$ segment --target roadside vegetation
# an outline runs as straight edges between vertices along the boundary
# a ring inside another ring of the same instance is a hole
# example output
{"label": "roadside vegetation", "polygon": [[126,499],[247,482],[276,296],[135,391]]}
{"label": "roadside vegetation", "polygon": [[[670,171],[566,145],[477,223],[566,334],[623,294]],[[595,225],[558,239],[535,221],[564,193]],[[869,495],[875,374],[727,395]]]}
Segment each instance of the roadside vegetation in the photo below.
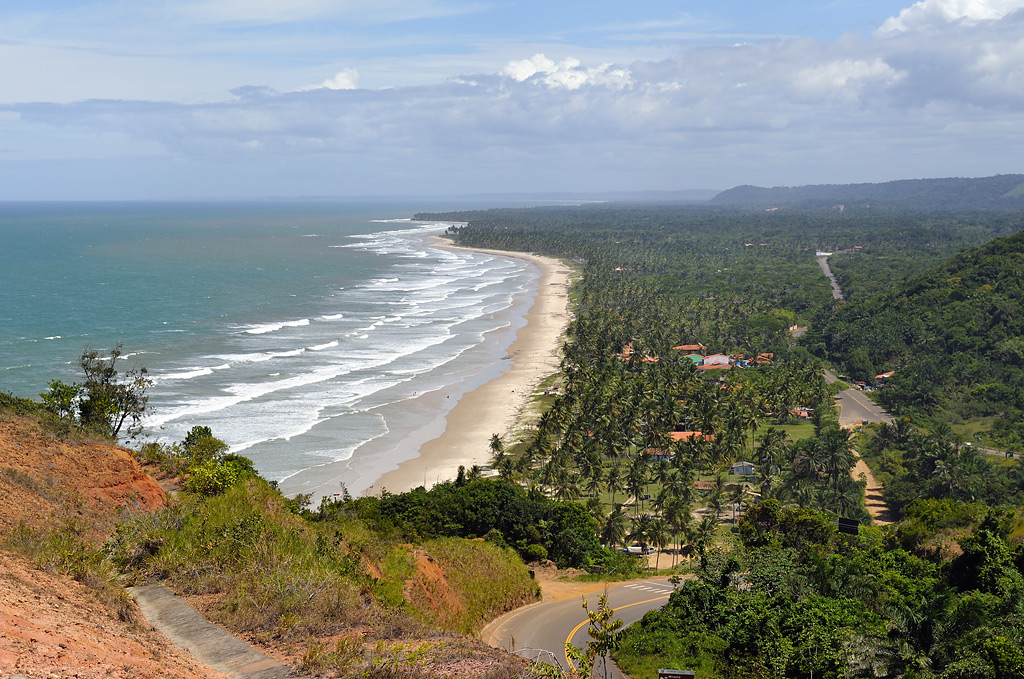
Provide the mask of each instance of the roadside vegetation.
{"label": "roadside vegetation", "polygon": [[[1024,624],[1024,548],[1007,540],[1020,527],[1020,517],[951,501],[918,500],[909,507],[910,519],[894,531],[863,527],[859,535],[840,534],[828,515],[812,509],[783,506],[772,499],[747,512],[738,527],[742,545],[710,555],[698,579],[684,581],[662,610],[651,612],[624,633],[616,657],[626,672],[637,679],[656,677],[658,667],[691,667],[701,678],[778,677],[919,677],[1012,679],[1024,675],[1024,653],[1020,642]],[[942,543],[956,551],[936,549]]]}

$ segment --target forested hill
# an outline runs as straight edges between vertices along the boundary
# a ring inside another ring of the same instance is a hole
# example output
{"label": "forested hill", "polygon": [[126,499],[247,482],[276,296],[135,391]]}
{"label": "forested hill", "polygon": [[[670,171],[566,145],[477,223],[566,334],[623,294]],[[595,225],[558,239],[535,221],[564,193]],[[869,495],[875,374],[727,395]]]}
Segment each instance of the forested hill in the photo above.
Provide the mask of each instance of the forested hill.
{"label": "forested hill", "polygon": [[1009,210],[1024,209],[1024,175],[1013,174],[979,178],[915,179],[876,183],[765,188],[747,185],[735,187],[717,195],[710,202],[717,205],[774,207],[778,206],[835,209],[842,204],[844,211],[862,211],[872,206],[927,211],[966,210]]}
{"label": "forested hill", "polygon": [[896,371],[880,395],[885,404],[900,412],[927,415],[943,414],[957,421],[996,415],[995,427],[1008,443],[1024,443],[1024,425],[1020,422],[1024,407],[1024,231],[965,252],[905,282],[890,287],[886,292],[824,312],[806,338],[813,350],[845,366],[855,378],[868,379],[891,369]]}

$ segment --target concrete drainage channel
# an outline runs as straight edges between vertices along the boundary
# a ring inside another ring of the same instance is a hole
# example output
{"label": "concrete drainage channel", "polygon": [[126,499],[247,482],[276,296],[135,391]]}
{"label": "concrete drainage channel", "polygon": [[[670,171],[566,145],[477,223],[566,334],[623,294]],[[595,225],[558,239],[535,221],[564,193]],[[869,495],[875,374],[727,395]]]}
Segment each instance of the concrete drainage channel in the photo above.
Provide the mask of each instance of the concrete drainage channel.
{"label": "concrete drainage channel", "polygon": [[289,668],[278,661],[254,649],[245,642],[206,620],[184,600],[162,585],[128,587],[128,592],[134,597],[147,621],[175,644],[187,650],[198,660],[234,679],[283,679],[289,676]]}

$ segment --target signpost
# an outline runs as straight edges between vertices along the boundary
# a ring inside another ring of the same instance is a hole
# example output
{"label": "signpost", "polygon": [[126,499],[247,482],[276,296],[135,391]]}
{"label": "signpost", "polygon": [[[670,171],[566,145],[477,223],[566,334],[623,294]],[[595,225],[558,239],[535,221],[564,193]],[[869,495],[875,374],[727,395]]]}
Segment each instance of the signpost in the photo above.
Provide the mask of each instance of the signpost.
{"label": "signpost", "polygon": [[695,679],[695,671],[691,670],[658,669],[658,679]]}
{"label": "signpost", "polygon": [[859,521],[854,519],[842,518],[838,518],[838,528],[839,532],[848,534],[857,535],[859,531]]}

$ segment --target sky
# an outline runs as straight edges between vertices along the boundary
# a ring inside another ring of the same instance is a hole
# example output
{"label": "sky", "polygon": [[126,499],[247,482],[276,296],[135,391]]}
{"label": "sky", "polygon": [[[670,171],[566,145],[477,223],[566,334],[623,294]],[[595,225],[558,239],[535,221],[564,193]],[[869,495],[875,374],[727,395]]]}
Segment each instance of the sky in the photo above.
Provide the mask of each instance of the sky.
{"label": "sky", "polygon": [[484,193],[646,191],[887,181],[923,177],[983,176],[1024,171],[1024,0],[826,0],[808,1],[700,0],[156,0],[5,0],[0,6],[0,200],[89,200],[239,199],[326,196],[446,196]]}

